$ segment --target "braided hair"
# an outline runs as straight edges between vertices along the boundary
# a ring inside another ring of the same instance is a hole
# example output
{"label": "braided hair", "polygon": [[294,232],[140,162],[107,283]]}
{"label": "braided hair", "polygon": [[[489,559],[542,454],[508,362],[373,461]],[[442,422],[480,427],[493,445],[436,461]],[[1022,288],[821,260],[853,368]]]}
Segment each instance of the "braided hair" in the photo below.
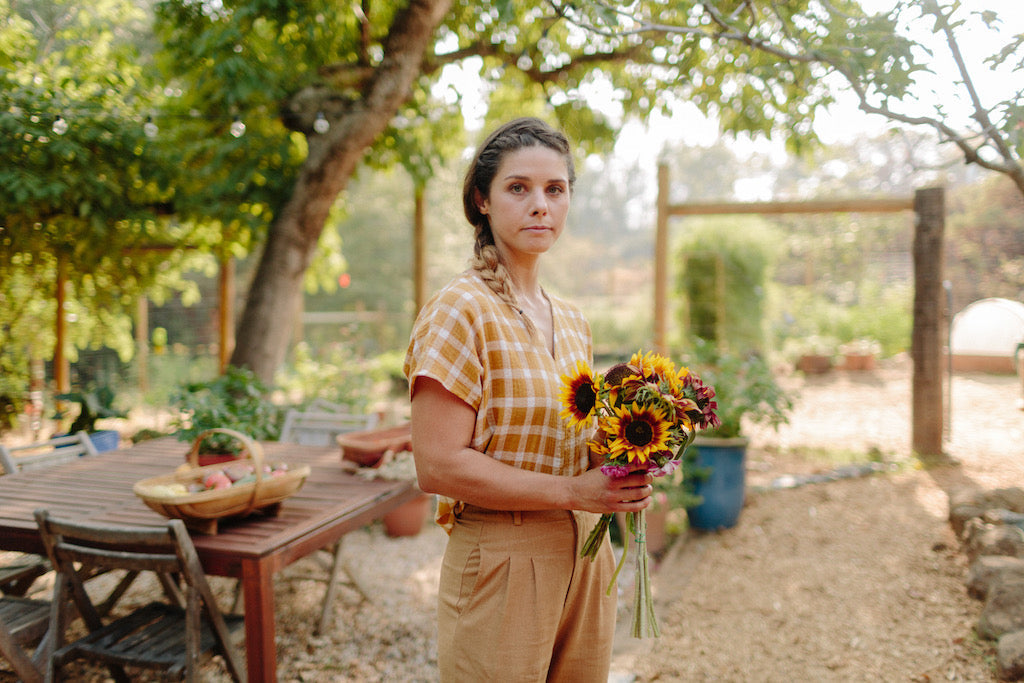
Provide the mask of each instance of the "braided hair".
{"label": "braided hair", "polygon": [[[538,118],[526,117],[513,120],[494,130],[481,145],[467,170],[464,181],[463,194],[464,213],[469,222],[475,229],[474,255],[470,265],[477,271],[488,286],[502,300],[519,310],[519,305],[512,288],[511,278],[500,258],[488,217],[479,210],[478,199],[489,196],[492,183],[506,154],[530,147],[541,146],[554,150],[563,156],[567,167],[570,193],[575,183],[575,167],[569,143],[566,136]],[[532,325],[527,317],[527,324]]]}

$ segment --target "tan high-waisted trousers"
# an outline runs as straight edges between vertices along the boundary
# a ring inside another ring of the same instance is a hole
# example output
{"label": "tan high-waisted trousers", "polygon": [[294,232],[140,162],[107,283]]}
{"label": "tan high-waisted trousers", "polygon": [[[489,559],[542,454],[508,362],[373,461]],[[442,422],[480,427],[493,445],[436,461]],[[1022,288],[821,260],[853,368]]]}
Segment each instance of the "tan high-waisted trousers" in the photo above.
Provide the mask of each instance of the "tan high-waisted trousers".
{"label": "tan high-waisted trousers", "polygon": [[614,556],[606,539],[595,561],[579,557],[581,545],[597,520],[597,514],[563,511],[499,512],[467,505],[453,528],[444,557],[440,580],[438,611],[438,658],[441,683],[530,683],[548,681],[559,683],[605,683],[608,679],[616,612],[616,592],[605,595],[614,570]]}

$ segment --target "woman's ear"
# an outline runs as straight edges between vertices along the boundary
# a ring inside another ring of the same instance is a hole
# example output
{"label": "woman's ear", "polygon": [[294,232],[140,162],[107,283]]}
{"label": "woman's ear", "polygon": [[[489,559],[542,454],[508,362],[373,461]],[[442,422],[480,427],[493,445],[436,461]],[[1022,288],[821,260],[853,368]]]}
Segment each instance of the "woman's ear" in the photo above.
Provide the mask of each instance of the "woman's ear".
{"label": "woman's ear", "polygon": [[474,188],[474,202],[482,215],[487,215],[489,208],[489,201],[483,196],[479,190]]}

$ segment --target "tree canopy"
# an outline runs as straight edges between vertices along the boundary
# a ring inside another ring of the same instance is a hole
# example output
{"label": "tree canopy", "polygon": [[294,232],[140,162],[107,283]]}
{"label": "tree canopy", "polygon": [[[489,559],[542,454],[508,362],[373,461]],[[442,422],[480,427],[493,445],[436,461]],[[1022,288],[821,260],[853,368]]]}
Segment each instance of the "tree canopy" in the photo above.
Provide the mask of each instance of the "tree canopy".
{"label": "tree canopy", "polygon": [[[142,244],[167,239],[226,251],[263,248],[239,325],[232,364],[249,367],[266,380],[284,358],[309,269],[335,202],[362,163],[402,164],[421,187],[465,142],[459,74],[480,83],[488,123],[527,111],[549,117],[578,141],[580,156],[608,149],[622,123],[692,102],[728,132],[783,137],[794,151],[815,143],[814,120],[843,87],[854,91],[862,108],[898,123],[928,125],[961,150],[965,160],[1013,177],[1021,190],[1020,94],[988,105],[972,79],[973,68],[1010,69],[1021,66],[1020,36],[1010,37],[983,66],[962,63],[957,80],[974,106],[968,123],[952,122],[940,101],[931,115],[904,106],[917,98],[914,79],[934,67],[933,56],[901,30],[908,21],[928,20],[956,56],[958,34],[970,21],[997,26],[997,13],[969,10],[956,1],[900,1],[882,13],[868,13],[855,0],[772,2],[753,0],[666,3],[541,0],[365,0],[341,5],[323,0],[161,0],[151,4],[104,0],[81,9],[61,0],[30,2],[0,0],[5,22],[0,29],[4,108],[4,186],[15,188],[3,209],[4,264],[91,245],[87,271],[94,280],[120,259],[127,283],[152,281],[156,262],[123,255]],[[100,287],[125,301],[125,287]],[[57,115],[70,127],[56,134]]]}

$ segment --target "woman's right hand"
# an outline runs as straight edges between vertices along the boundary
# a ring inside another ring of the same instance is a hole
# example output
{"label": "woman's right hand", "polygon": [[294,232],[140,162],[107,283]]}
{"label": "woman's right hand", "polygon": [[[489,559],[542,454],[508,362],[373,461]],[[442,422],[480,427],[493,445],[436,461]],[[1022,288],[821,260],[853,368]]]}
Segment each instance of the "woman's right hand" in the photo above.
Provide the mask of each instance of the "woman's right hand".
{"label": "woman's right hand", "polygon": [[573,478],[574,509],[604,514],[614,512],[635,512],[647,508],[651,502],[653,476],[646,472],[637,471],[624,477],[614,478],[603,473],[598,467]]}

